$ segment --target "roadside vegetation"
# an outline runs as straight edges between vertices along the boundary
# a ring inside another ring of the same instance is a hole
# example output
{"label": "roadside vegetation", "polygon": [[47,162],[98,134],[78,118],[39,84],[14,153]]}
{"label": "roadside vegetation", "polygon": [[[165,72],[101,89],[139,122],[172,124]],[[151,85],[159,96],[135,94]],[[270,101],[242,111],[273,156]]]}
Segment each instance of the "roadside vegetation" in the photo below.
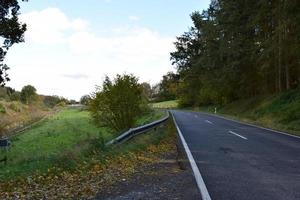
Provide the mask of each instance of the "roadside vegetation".
{"label": "roadside vegetation", "polygon": [[100,127],[108,127],[117,132],[123,131],[133,127],[135,123],[135,120],[150,111],[146,97],[144,95],[142,86],[138,83],[138,79],[132,75],[123,74],[125,75],[118,75],[112,80],[107,76],[105,80],[102,85],[103,86],[98,87],[91,100],[89,104],[89,109],[96,125]]}
{"label": "roadside vegetation", "polygon": [[210,112],[214,112],[215,107],[217,107],[218,114],[248,122],[279,130],[286,131],[293,134],[300,135],[300,90],[296,89],[284,93],[280,95],[276,96],[259,96],[254,98],[244,99],[238,100],[223,106],[213,106],[215,105],[207,106],[203,106],[197,109],[203,111]]}
{"label": "roadside vegetation", "polygon": [[[6,198],[11,197],[17,194],[24,197],[42,197],[43,194],[52,195],[56,195],[61,198],[92,196],[100,189],[118,180],[121,176],[126,177],[133,173],[136,168],[151,162],[155,157],[155,152],[166,152],[169,147],[162,141],[171,140],[170,132],[163,128],[158,129],[149,133],[140,136],[126,143],[119,146],[105,146],[105,143],[114,137],[115,132],[108,128],[104,127],[100,128],[95,125],[91,119],[89,111],[81,109],[68,108],[27,130],[23,133],[12,138],[13,145],[8,153],[8,165],[0,164],[0,198]],[[149,113],[135,122],[138,126],[160,118],[165,112],[159,112],[155,113]],[[19,188],[16,191],[12,188]],[[101,184],[105,181],[104,185]]]}
{"label": "roadside vegetation", "polygon": [[[209,8],[201,12],[196,11],[191,14],[193,26],[177,38],[175,44],[175,51],[170,53],[172,63],[176,68],[176,72],[168,72],[157,86],[153,101],[158,102],[177,99],[179,108],[199,108],[213,112],[217,106],[219,114],[225,114],[273,128],[299,134],[300,130],[299,124],[300,116],[299,102],[300,76],[299,32],[300,28],[299,19],[299,0],[273,2],[263,1],[248,2],[240,1],[221,1],[211,1]],[[160,106],[160,103],[152,105]]]}
{"label": "roadside vegetation", "polygon": [[[85,162],[89,162],[91,158],[90,156],[102,150],[105,151],[105,143],[114,138],[115,133],[116,132],[106,127],[98,128],[91,120],[89,111],[75,108],[67,108],[55,115],[35,125],[21,134],[11,137],[12,145],[8,153],[2,152],[0,153],[8,155],[8,165],[0,164],[0,178],[1,180],[14,178],[19,176],[23,177],[32,175],[36,173],[40,174],[45,172],[49,169],[53,168],[69,170],[76,169],[77,165]],[[160,111],[152,112],[136,120],[136,126],[142,125],[158,119],[165,115],[165,113]]]}
{"label": "roadside vegetation", "polygon": [[177,108],[178,106],[178,101],[176,100],[171,100],[169,101],[165,101],[161,102],[153,103],[151,105],[153,108],[162,109]]}
{"label": "roadside vegetation", "polygon": [[[109,176],[115,176],[113,175],[120,172],[114,167],[120,165],[119,161],[129,166],[123,170],[130,175],[132,166],[137,167],[135,162],[140,159],[136,157],[153,145],[157,145],[169,135],[167,129],[159,129],[149,134],[141,136],[121,146],[105,146],[106,143],[120,134],[127,129],[146,124],[165,116],[166,112],[158,110],[154,111],[149,107],[141,85],[137,82],[137,78],[131,75],[119,75],[112,81],[107,78],[104,82],[101,89],[97,89],[94,95],[89,96],[85,95],[81,100],[88,106],[70,107],[60,107],[60,112],[56,113],[42,121],[38,122],[28,129],[17,135],[11,135],[10,139],[12,144],[8,151],[0,151],[0,158],[6,156],[8,157],[7,163],[0,163],[0,197],[6,198],[6,195],[14,195],[14,191],[12,185],[17,185],[18,193],[26,196],[25,191],[34,184],[45,189],[47,186],[47,192],[53,191],[50,187],[52,183],[57,183],[58,179],[63,178],[67,174],[70,179],[60,183],[69,186],[55,188],[58,190],[65,190],[69,191],[78,188],[75,184],[80,185],[80,180],[84,180],[89,188],[92,183],[85,179],[85,175],[95,173],[101,175],[104,180]],[[18,101],[24,107],[35,106],[40,103],[41,97],[34,92],[35,97],[28,101]],[[47,108],[51,110],[63,102],[53,101],[57,98],[44,97],[43,100],[47,100],[47,104],[43,103],[43,106],[57,104],[52,108]],[[103,174],[106,168],[111,168],[110,174]],[[34,192],[38,192],[31,188],[32,193],[30,197],[37,197]],[[63,197],[70,197],[66,194],[62,194]],[[85,194],[90,192],[79,190]],[[74,181],[73,177],[79,178]],[[30,88],[30,92],[35,91]],[[116,116],[121,117],[116,120]],[[8,107],[5,103],[5,109]],[[94,188],[95,192],[98,188]],[[124,95],[119,96],[120,93]]]}
{"label": "roadside vegetation", "polygon": [[0,137],[7,137],[19,130],[53,113],[70,103],[68,100],[62,97],[54,96],[49,96],[39,95],[34,87],[29,85],[23,87],[21,91],[16,91],[15,89],[8,87],[0,87]]}

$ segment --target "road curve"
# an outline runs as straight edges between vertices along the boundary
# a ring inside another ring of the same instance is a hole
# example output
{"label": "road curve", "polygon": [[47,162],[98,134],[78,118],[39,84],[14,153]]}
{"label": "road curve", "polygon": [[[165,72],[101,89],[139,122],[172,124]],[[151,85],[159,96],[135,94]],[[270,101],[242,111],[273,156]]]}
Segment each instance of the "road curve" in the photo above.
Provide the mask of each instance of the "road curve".
{"label": "road curve", "polygon": [[244,124],[202,113],[185,111],[172,111],[175,120],[183,136],[201,174],[211,199],[216,200],[300,200],[300,138],[293,137],[257,127]]}

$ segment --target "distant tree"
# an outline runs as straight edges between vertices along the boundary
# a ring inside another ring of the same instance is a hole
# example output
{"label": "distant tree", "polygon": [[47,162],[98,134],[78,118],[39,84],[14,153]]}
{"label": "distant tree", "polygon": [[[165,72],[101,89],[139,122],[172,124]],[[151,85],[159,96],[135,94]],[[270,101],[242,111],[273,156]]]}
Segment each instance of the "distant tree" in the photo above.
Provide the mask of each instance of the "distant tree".
{"label": "distant tree", "polygon": [[141,84],[143,91],[143,93],[148,100],[150,100],[152,97],[152,89],[150,84],[146,82],[144,82]]}
{"label": "distant tree", "polygon": [[11,88],[12,87],[7,87],[4,86],[0,87],[0,99],[11,100],[11,95],[16,92],[15,89]]}
{"label": "distant tree", "polygon": [[85,95],[81,97],[80,102],[82,105],[88,105],[91,99],[91,96],[89,95]]}
{"label": "distant tree", "polygon": [[7,74],[7,70],[10,68],[5,64],[3,63],[5,55],[7,54],[7,52],[12,45],[16,43],[19,43],[24,41],[23,35],[26,30],[26,26],[25,24],[21,24],[18,19],[19,11],[20,7],[17,0],[0,0],[0,41],[4,41],[3,42],[2,46],[0,46],[0,86],[4,85],[6,81],[10,81]]}
{"label": "distant tree", "polygon": [[21,101],[26,104],[28,104],[36,100],[37,99],[37,95],[36,90],[33,86],[29,85],[22,87],[20,98],[21,96]]}
{"label": "distant tree", "polygon": [[21,93],[17,91],[13,92],[10,96],[10,100],[13,101],[21,101]]}
{"label": "distant tree", "polygon": [[179,83],[179,75],[172,72],[168,72],[167,74],[163,76],[163,80],[159,83],[159,99],[160,101],[173,100],[177,98],[178,89]]}
{"label": "distant tree", "polygon": [[16,93],[16,90],[10,87],[5,87],[7,92],[7,95],[10,97],[15,91]]}
{"label": "distant tree", "polygon": [[8,100],[8,96],[7,91],[5,87],[0,87],[0,99],[6,100],[7,98]]}
{"label": "distant tree", "polygon": [[78,102],[76,100],[72,99],[70,100],[69,100],[68,104],[77,104]]}
{"label": "distant tree", "polygon": [[90,104],[90,108],[93,118],[97,125],[102,126],[108,127],[116,131],[123,131],[133,127],[135,123],[136,118],[142,114],[146,110],[145,102],[143,98],[143,90],[141,86],[138,82],[138,79],[132,75],[128,75],[117,75],[113,81],[106,77],[105,81],[103,82],[102,87],[99,87],[93,96]]}
{"label": "distant tree", "polygon": [[43,101],[43,102],[47,107],[52,108],[59,104],[60,104],[60,103],[65,101],[63,97],[55,96],[56,95],[52,96],[44,96]]}

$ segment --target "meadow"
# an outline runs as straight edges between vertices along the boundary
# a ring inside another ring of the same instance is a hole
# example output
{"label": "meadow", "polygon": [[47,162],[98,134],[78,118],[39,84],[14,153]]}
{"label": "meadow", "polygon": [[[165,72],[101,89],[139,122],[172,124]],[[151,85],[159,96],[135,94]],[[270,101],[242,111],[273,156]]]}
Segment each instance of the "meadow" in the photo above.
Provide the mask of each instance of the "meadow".
{"label": "meadow", "polygon": [[[39,123],[22,133],[12,137],[12,145],[7,153],[8,159],[7,166],[0,162],[0,180],[8,180],[12,178],[29,176],[33,174],[40,174],[49,171],[50,169],[69,170],[75,169],[80,164],[90,162],[92,156],[96,154],[112,153],[105,149],[104,143],[113,138],[115,134],[105,127],[101,128],[97,127],[91,120],[89,111],[71,108],[68,108]],[[151,112],[137,120],[136,125],[141,125],[157,119],[163,116],[164,112],[159,111],[155,112]],[[1,151],[0,158],[4,156],[5,151]]]}
{"label": "meadow", "polygon": [[154,103],[152,105],[153,108],[161,109],[165,109],[176,108],[178,107],[178,101],[176,100],[169,100],[171,101],[166,101]]}

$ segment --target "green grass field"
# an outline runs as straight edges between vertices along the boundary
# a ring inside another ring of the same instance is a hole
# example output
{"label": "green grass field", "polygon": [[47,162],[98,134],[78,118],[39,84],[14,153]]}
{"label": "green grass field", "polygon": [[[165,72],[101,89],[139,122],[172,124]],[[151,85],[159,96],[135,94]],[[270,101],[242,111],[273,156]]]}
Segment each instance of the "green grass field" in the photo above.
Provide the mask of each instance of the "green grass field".
{"label": "green grass field", "polygon": [[178,102],[177,100],[173,100],[171,101],[167,101],[155,103],[152,104],[153,109],[154,108],[164,109],[173,108],[177,108],[178,106]]}
{"label": "green grass field", "polygon": [[86,111],[82,111],[75,109],[67,109],[50,118],[45,121],[38,124],[32,128],[19,135],[12,138],[12,146],[7,155],[9,160],[7,166],[0,164],[0,179],[35,172],[42,172],[53,166],[59,167],[72,166],[71,162],[82,159],[84,156],[84,152],[89,149],[89,142],[99,137],[99,133],[101,132],[101,137],[109,138],[111,134],[106,130],[100,130],[90,122],[89,113]]}
{"label": "green grass field", "polygon": [[[12,145],[7,154],[9,160],[7,165],[5,167],[4,163],[0,163],[0,180],[9,179],[18,176],[22,177],[31,175],[34,173],[44,173],[51,168],[66,169],[75,169],[78,163],[89,162],[91,156],[93,152],[101,150],[103,147],[103,143],[113,138],[114,134],[106,128],[100,128],[95,126],[92,122],[88,111],[82,111],[79,109],[65,109],[54,116],[40,123],[20,134],[12,138]],[[142,125],[161,118],[165,113],[161,111],[153,112],[138,119],[136,125]],[[0,158],[4,157],[5,152],[1,151]]]}

